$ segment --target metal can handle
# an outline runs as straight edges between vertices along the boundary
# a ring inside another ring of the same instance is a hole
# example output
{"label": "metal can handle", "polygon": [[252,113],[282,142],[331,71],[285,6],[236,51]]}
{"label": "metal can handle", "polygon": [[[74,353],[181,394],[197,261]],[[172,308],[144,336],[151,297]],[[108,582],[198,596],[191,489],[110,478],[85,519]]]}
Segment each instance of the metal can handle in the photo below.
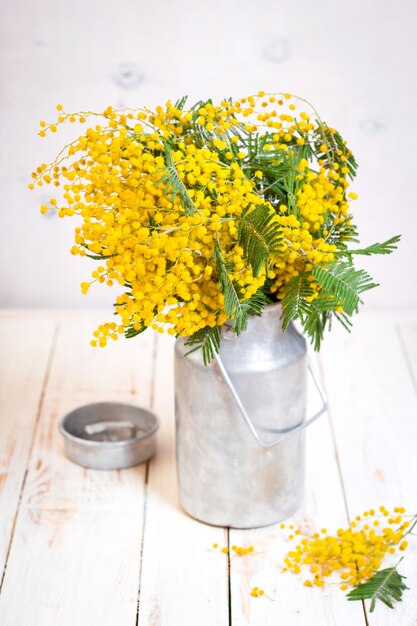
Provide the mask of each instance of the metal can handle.
{"label": "metal can handle", "polygon": [[247,425],[258,443],[263,447],[271,447],[283,441],[311,424],[326,411],[328,404],[325,392],[311,363],[310,359],[308,359],[308,368],[321,399],[322,405],[320,409],[311,417],[294,427],[282,430],[274,429],[270,431],[279,435],[271,441],[266,441],[261,438],[246,410],[237,391],[230,378],[218,353],[215,357],[219,370],[231,393]]}

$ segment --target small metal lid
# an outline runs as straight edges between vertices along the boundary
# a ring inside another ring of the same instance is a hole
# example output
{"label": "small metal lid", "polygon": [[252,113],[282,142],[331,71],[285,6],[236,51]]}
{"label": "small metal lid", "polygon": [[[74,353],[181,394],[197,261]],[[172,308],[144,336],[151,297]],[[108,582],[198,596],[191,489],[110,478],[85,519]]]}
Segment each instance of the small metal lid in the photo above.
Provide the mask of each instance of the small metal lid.
{"label": "small metal lid", "polygon": [[112,402],[100,402],[82,406],[68,413],[59,423],[59,429],[65,440],[66,453],[69,459],[82,466],[99,469],[118,469],[139,464],[149,459],[154,454],[156,446],[156,432],[160,425],[158,418],[149,410],[128,404]]}

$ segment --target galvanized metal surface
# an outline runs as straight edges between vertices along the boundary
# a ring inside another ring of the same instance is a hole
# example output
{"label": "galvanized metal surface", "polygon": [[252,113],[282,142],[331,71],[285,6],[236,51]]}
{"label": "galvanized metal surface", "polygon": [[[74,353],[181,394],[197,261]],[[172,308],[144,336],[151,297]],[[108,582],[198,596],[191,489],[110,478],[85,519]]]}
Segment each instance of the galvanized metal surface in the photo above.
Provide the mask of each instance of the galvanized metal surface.
{"label": "galvanized metal surface", "polygon": [[[176,444],[180,500],[184,509],[192,516],[210,524],[240,528],[247,528],[270,525],[291,515],[301,505],[304,486],[304,434],[307,380],[307,354],[305,340],[291,324],[284,333],[280,321],[281,305],[275,304],[267,306],[262,317],[251,317],[246,331],[238,337],[227,326],[223,328],[220,360],[205,368],[199,351],[186,356],[187,348],[183,339],[177,340],[175,352],[176,424]],[[323,397],[323,406],[314,419],[325,410]],[[280,441],[276,444],[277,432]]]}
{"label": "galvanized metal surface", "polygon": [[321,402],[321,408],[306,420],[294,427],[283,429],[275,428],[265,429],[276,436],[271,440],[265,440],[259,434],[250,416],[247,412],[235,387],[232,382],[219,354],[216,354],[215,357],[217,364],[225,382],[229,389],[243,418],[247,424],[255,439],[261,446],[267,447],[271,447],[279,443],[292,436],[297,432],[305,428],[311,424],[327,410],[327,397],[310,361],[308,359],[308,369],[317,390],[320,396]]}
{"label": "galvanized metal surface", "polygon": [[65,440],[65,451],[70,460],[82,466],[97,469],[119,469],[134,466],[147,460],[154,455],[156,448],[156,432],[159,427],[159,420],[153,413],[142,408],[122,403],[106,402],[100,402],[86,405],[78,408],[68,414],[60,421],[59,428]]}

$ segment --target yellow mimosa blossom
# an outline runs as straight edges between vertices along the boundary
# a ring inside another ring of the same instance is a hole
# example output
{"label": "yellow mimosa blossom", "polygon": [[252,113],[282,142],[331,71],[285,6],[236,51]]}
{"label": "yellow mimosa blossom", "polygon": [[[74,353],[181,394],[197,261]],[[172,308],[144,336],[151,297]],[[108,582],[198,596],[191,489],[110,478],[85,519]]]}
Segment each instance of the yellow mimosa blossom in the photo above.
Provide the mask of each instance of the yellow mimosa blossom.
{"label": "yellow mimosa blossom", "polygon": [[[80,287],[84,294],[96,283],[120,286],[114,309],[119,320],[99,325],[91,345],[105,346],[109,338],[116,339],[120,333],[130,338],[149,327],[178,336],[193,336],[203,330],[220,328],[228,318],[236,323],[235,332],[243,330],[247,313],[258,313],[267,300],[285,300],[298,277],[302,277],[302,298],[312,316],[314,301],[321,302],[320,316],[351,314],[356,301],[326,287],[326,277],[317,272],[335,262],[352,234],[346,190],[357,163],[337,132],[327,126],[314,114],[294,113],[296,102],[306,102],[286,94],[267,94],[260,90],[257,95],[215,104],[210,99],[185,109],[185,98],[156,108],[119,111],[109,106],[101,113],[85,111],[70,114],[57,104],[58,119],[51,123],[41,121],[39,135],[56,132],[64,122],[88,124],[86,129],[49,165],[43,163],[33,172],[29,188],[52,184],[58,195],[41,205],[42,214],[54,209],[60,217],[75,217],[77,221],[71,253],[98,261],[98,265]],[[317,342],[317,327],[308,331]],[[287,111],[282,105],[292,99]]]}

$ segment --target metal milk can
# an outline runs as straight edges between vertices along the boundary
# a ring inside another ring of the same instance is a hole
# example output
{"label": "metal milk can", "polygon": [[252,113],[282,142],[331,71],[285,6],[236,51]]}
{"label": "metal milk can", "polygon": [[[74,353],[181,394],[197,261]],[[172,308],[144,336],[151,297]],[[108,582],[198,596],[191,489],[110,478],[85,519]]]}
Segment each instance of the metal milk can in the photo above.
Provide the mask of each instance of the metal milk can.
{"label": "metal milk can", "polygon": [[180,501],[185,511],[198,520],[215,525],[239,528],[252,528],[273,524],[291,515],[302,503],[304,482],[304,428],[325,411],[326,401],[324,393],[311,367],[313,378],[321,397],[322,406],[316,414],[305,421],[308,360],[305,340],[291,323],[284,333],[280,320],[281,308],[280,303],[267,306],[261,317],[250,316],[247,329],[237,337],[226,323],[222,330],[220,355],[208,366],[204,366],[200,350],[185,357],[189,349],[182,338],[176,341],[175,362],[176,449]]}

